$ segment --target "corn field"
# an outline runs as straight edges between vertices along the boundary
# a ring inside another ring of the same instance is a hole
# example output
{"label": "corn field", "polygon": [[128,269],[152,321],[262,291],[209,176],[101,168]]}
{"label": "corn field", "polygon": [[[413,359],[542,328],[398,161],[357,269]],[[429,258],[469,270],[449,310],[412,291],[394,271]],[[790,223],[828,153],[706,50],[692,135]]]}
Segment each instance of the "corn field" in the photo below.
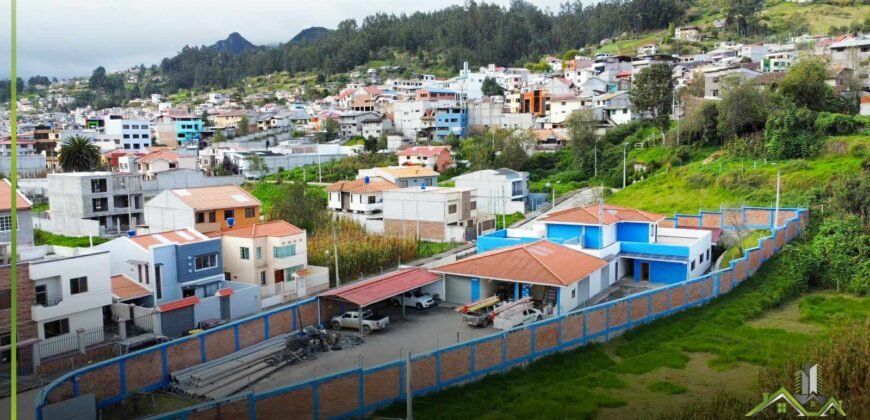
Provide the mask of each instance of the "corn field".
{"label": "corn field", "polygon": [[[377,273],[395,267],[400,263],[412,261],[417,257],[418,247],[418,241],[410,238],[378,235],[367,232],[362,226],[355,222],[348,220],[341,219],[336,221],[338,232],[339,270],[341,279],[345,282],[359,277]],[[335,286],[333,243],[333,234],[332,229],[324,228],[308,238],[308,260],[311,265],[330,267],[330,286]]]}

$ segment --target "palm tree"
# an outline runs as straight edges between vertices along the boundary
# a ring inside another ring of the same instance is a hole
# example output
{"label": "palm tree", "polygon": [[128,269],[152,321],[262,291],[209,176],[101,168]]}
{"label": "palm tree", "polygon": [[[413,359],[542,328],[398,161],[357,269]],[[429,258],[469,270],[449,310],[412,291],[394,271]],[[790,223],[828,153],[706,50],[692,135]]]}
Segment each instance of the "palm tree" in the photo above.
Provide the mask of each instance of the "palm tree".
{"label": "palm tree", "polygon": [[58,159],[63,172],[90,171],[95,170],[100,164],[101,156],[99,147],[93,143],[88,138],[81,136],[72,136],[62,143]]}

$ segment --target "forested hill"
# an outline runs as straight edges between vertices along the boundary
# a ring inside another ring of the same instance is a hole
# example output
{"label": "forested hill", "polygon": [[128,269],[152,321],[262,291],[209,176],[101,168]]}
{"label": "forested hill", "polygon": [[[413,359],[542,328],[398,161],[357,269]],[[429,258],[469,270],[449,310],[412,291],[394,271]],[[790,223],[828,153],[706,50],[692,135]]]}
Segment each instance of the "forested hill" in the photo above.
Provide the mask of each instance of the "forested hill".
{"label": "forested hill", "polygon": [[177,56],[162,60],[160,68],[168,92],[194,88],[228,88],[245,77],[267,74],[279,71],[315,71],[329,74],[343,72],[374,59],[384,58],[395,51],[419,55],[436,55],[439,61],[456,69],[464,60],[473,65],[493,63],[509,65],[538,60],[541,54],[572,49],[627,32],[638,32],[667,28],[670,23],[680,24],[692,0],[607,0],[585,7],[579,0],[563,5],[559,11],[550,13],[522,0],[515,0],[507,7],[471,1],[461,6],[454,6],[432,12],[396,15],[380,13],[366,17],[360,23],[353,19],[342,21],[336,30],[323,33],[308,42],[289,42],[274,48],[250,50],[234,55],[204,47],[185,47]]}

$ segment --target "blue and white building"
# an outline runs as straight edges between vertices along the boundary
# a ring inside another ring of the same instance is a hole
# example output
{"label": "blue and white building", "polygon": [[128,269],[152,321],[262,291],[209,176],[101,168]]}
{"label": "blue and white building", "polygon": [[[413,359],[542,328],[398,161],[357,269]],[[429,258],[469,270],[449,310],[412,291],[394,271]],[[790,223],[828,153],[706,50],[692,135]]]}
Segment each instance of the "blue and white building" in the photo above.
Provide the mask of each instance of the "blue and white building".
{"label": "blue and white building", "polygon": [[466,108],[455,106],[449,106],[447,107],[437,107],[435,113],[435,126],[434,139],[437,141],[445,141],[451,134],[460,138],[466,138],[468,127],[468,114]]}
{"label": "blue and white building", "polygon": [[124,276],[151,291],[150,296],[144,296],[132,303],[138,306],[153,307],[159,310],[163,336],[176,337],[198,326],[201,321],[220,319],[227,320],[240,318],[260,310],[260,289],[254,284],[226,281],[224,274],[221,238],[210,238],[191,228],[152,234],[118,238],[96,247],[110,252],[110,270],[112,276]]}
{"label": "blue and white building", "polygon": [[552,242],[574,249],[607,261],[609,265],[604,268],[602,276],[608,279],[607,283],[612,284],[621,279],[669,284],[701,276],[711,267],[713,231],[704,229],[664,228],[657,225],[665,216],[643,211],[610,205],[592,205],[552,213],[542,219],[530,229],[506,229],[478,237],[478,252],[484,252],[503,247],[532,242],[545,238]]}

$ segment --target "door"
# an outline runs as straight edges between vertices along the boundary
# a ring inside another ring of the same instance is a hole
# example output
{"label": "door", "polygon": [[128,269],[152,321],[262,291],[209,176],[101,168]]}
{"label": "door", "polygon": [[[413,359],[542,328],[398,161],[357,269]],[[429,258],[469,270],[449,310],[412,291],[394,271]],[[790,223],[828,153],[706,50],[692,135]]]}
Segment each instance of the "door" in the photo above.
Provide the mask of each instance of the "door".
{"label": "door", "polygon": [[342,210],[347,211],[349,208],[350,194],[346,193],[340,193],[341,195],[341,206]]}
{"label": "door", "polygon": [[173,338],[181,337],[185,332],[194,328],[194,306],[188,306],[186,307],[167,312],[162,313],[161,320],[163,335]]}
{"label": "door", "polygon": [[471,303],[480,299],[480,280],[477,278],[472,278],[470,284],[471,291],[470,292],[470,297]]}
{"label": "door", "polygon": [[274,273],[275,279],[275,283],[280,283],[284,282],[284,270],[282,269],[280,270],[276,270]]}
{"label": "door", "polygon": [[221,319],[226,320],[231,320],[230,305],[230,301],[229,296],[222,296],[220,299],[220,309]]}
{"label": "door", "polygon": [[650,271],[650,264],[648,263],[641,263],[641,280],[644,281],[649,281]]}

